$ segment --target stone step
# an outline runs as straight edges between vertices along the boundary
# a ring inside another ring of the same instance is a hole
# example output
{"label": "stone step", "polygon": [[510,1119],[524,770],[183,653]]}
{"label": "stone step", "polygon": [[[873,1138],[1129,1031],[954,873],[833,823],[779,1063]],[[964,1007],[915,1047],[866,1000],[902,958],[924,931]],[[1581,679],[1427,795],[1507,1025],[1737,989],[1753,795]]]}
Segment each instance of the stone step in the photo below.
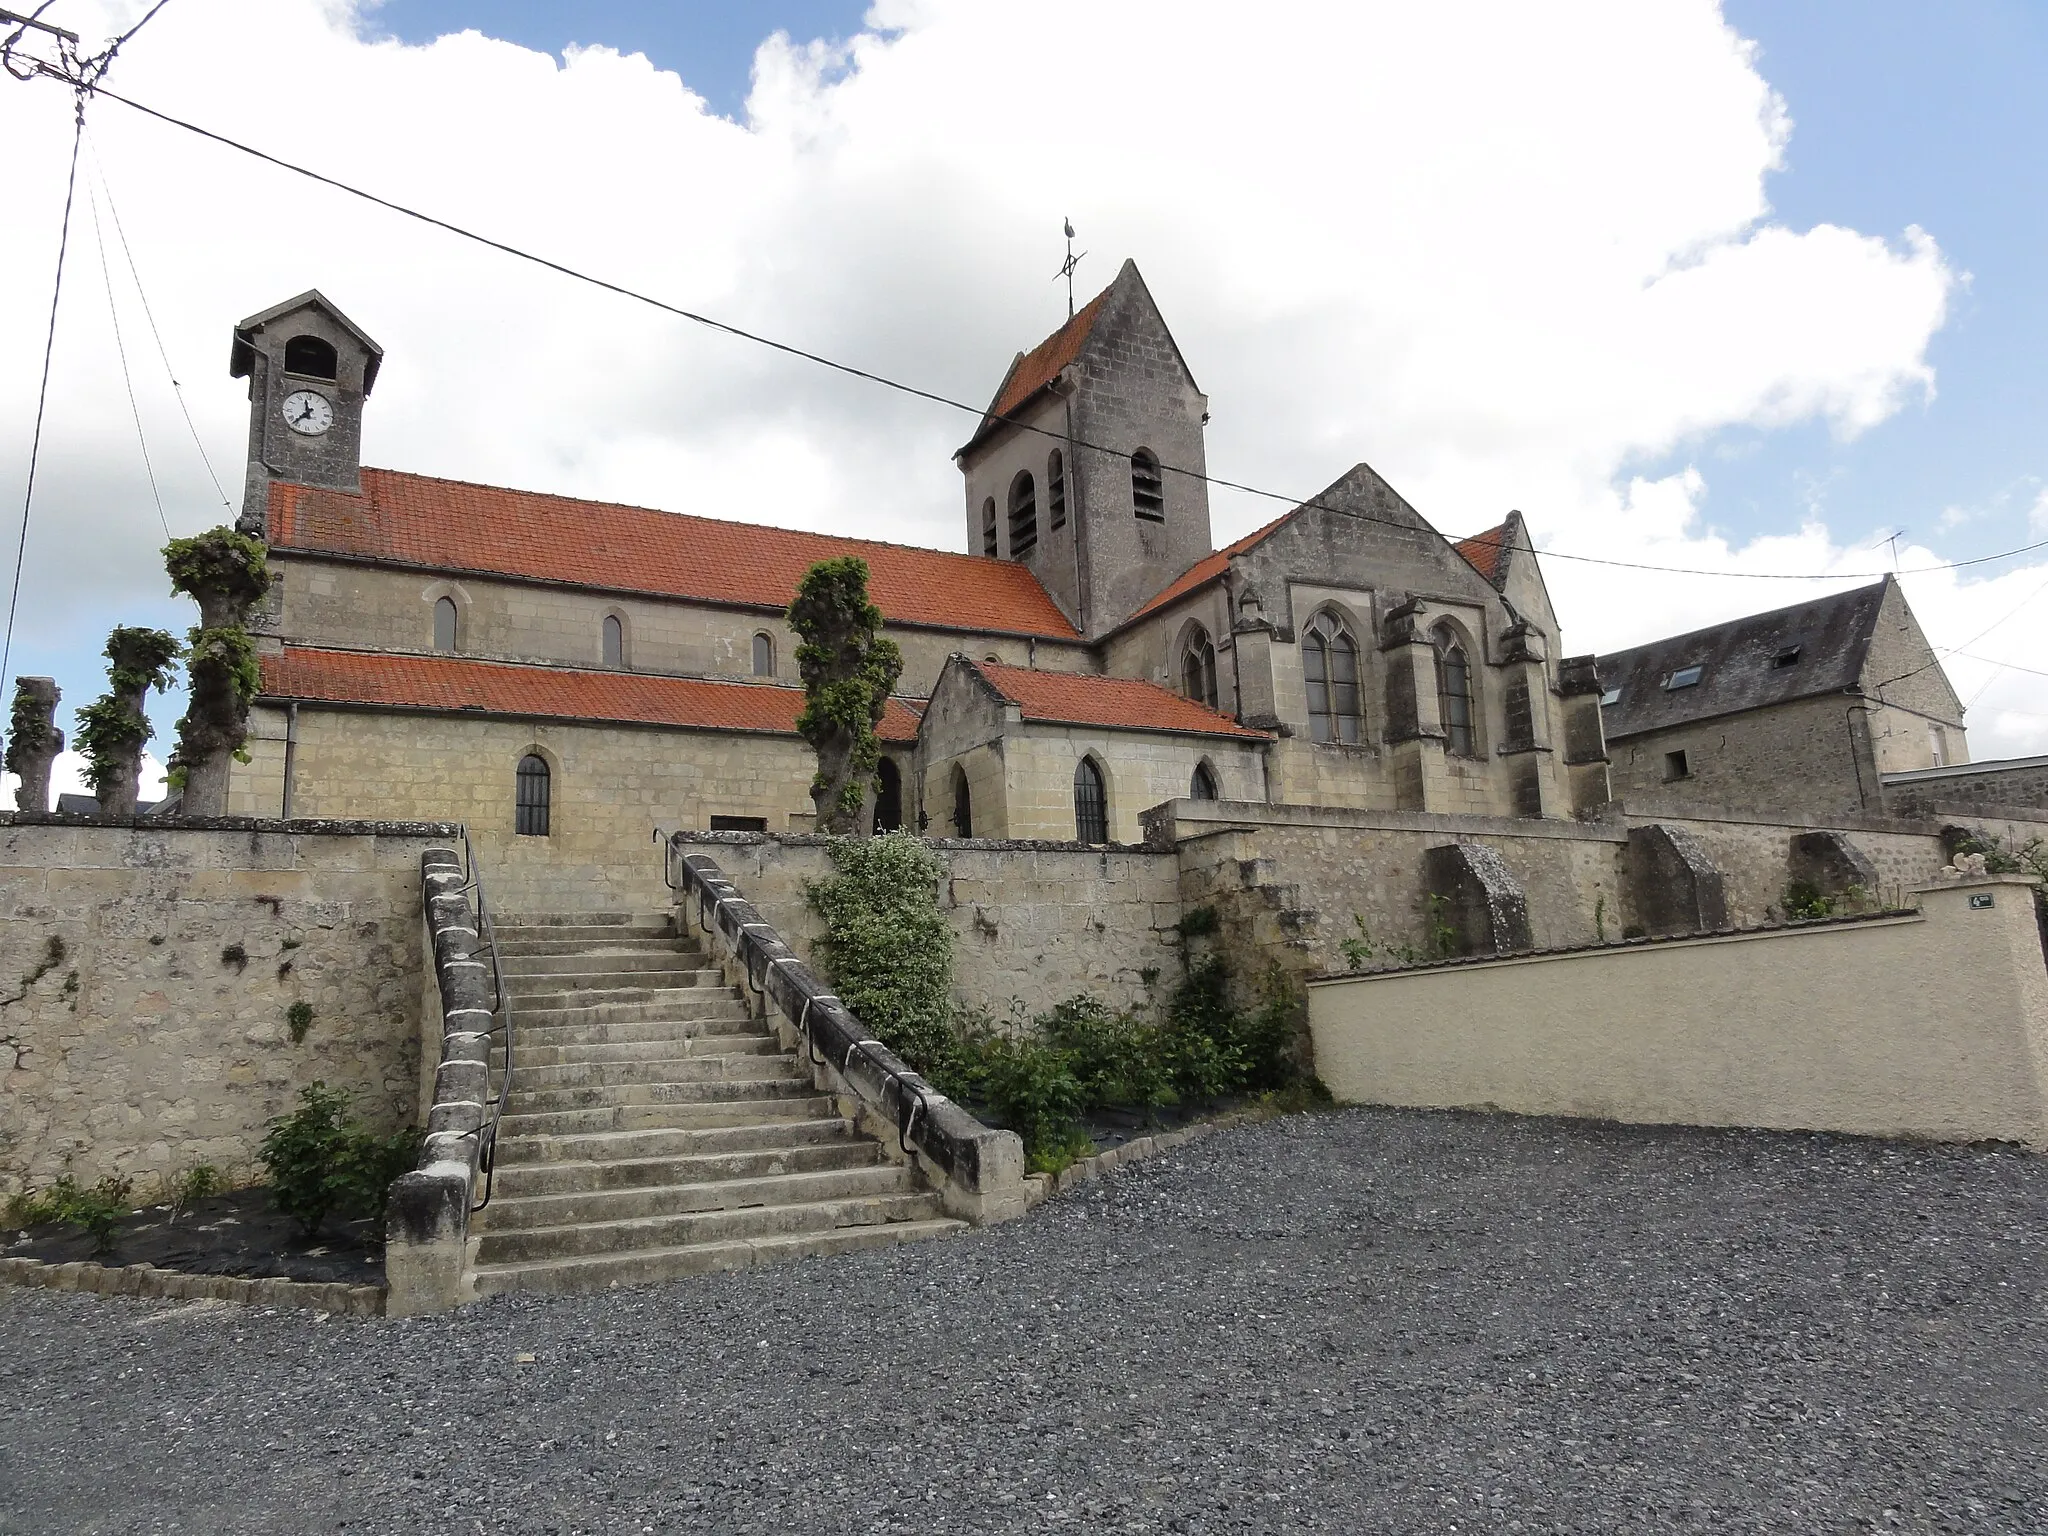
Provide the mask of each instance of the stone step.
{"label": "stone step", "polygon": [[852,1123],[834,1115],[810,1118],[785,1116],[783,1105],[772,1105],[751,1120],[735,1120],[688,1128],[607,1129],[584,1133],[541,1134],[512,1131],[510,1121],[497,1149],[500,1174],[512,1167],[570,1169],[579,1164],[617,1165],[637,1162],[830,1147],[863,1147],[880,1150],[870,1138],[856,1135]]}
{"label": "stone step", "polygon": [[638,1218],[483,1233],[477,1251],[478,1266],[589,1256],[829,1230],[834,1228],[931,1219],[942,1214],[937,1195],[926,1192],[853,1196],[815,1201],[674,1213]]}
{"label": "stone step", "polygon": [[[716,1127],[749,1126],[776,1120],[837,1119],[840,1111],[833,1097],[813,1093],[803,1097],[781,1092],[739,1097],[736,1084],[722,1084],[723,1097],[705,1101],[605,1105],[579,1108],[508,1113],[501,1122],[502,1133],[510,1137],[575,1135],[611,1131],[664,1130],[685,1131]],[[808,1084],[771,1085],[796,1089]]]}
{"label": "stone step", "polygon": [[646,1087],[729,1081],[752,1081],[809,1075],[798,1070],[795,1058],[779,1052],[744,1053],[723,1051],[690,1055],[681,1053],[651,1059],[602,1061],[578,1060],[554,1064],[537,1062],[523,1050],[516,1059],[514,1098],[563,1090]]}
{"label": "stone step", "polygon": [[[631,1002],[613,1002],[576,1006],[532,1006],[531,1000],[515,1000],[515,1021],[522,1039],[531,1031],[567,1029],[673,1028],[712,1032],[728,1023],[759,1031],[763,1026],[731,989],[695,988],[678,990],[670,995]],[[607,1038],[659,1038],[642,1034]]]}
{"label": "stone step", "polygon": [[475,1275],[480,1295],[512,1293],[569,1294],[656,1283],[719,1271],[735,1270],[800,1258],[861,1251],[960,1232],[967,1224],[958,1220],[941,1218],[876,1226],[862,1226],[691,1245],[606,1256],[480,1266]]}
{"label": "stone step", "polygon": [[[509,938],[507,929],[499,928],[497,934],[500,955],[543,956],[573,954],[594,950],[602,952],[704,953],[700,942],[668,933],[570,938],[548,936]],[[519,930],[524,936],[543,930]]]}
{"label": "stone step", "polygon": [[653,1081],[581,1087],[523,1089],[517,1085],[523,1075],[515,1068],[515,1085],[508,1103],[508,1111],[518,1114],[545,1113],[582,1109],[671,1104],[697,1104],[729,1100],[802,1096],[815,1092],[809,1073],[801,1072],[789,1058],[747,1058],[754,1068],[747,1076],[723,1075],[711,1079]]}
{"label": "stone step", "polygon": [[508,988],[517,996],[556,991],[608,991],[668,988],[692,988],[725,985],[722,973],[689,957],[663,956],[658,964],[613,966],[607,957],[578,955],[565,967],[525,973],[504,966],[502,973]]}
{"label": "stone step", "polygon": [[686,1000],[687,994],[715,989],[731,994],[716,971],[673,973],[648,973],[647,980],[618,984],[617,978],[603,978],[613,984],[576,977],[554,977],[522,981],[506,978],[506,991],[515,1008],[540,1010],[625,1003],[678,1003]]}
{"label": "stone step", "polygon": [[517,912],[507,910],[493,915],[500,932],[538,930],[543,936],[588,930],[599,934],[642,931],[660,933],[672,932],[672,915],[669,911],[630,913],[605,913],[582,911],[551,913]]}
{"label": "stone step", "polygon": [[814,1143],[683,1155],[604,1160],[582,1159],[508,1161],[511,1142],[502,1147],[495,1177],[495,1195],[516,1199],[657,1186],[689,1185],[715,1180],[751,1180],[774,1175],[865,1168],[882,1163],[882,1149],[871,1139],[843,1136]]}
{"label": "stone step", "polygon": [[559,1232],[657,1221],[671,1217],[923,1193],[914,1172],[904,1165],[880,1162],[858,1167],[775,1172],[743,1177],[714,1176],[697,1182],[656,1184],[544,1194],[512,1194],[501,1182],[490,1204],[473,1219],[470,1230],[488,1245],[491,1236],[548,1229]]}
{"label": "stone step", "polygon": [[[723,1055],[782,1055],[784,1049],[774,1036],[752,1033],[667,1035],[654,1039],[620,1042],[571,1041],[562,1043],[545,1043],[531,1038],[523,1028],[516,1038],[516,1055],[521,1083],[526,1083],[528,1069],[578,1064],[604,1065]],[[503,1049],[494,1051],[491,1064],[494,1071],[503,1066]]]}
{"label": "stone step", "polygon": [[590,975],[635,976],[643,974],[685,971],[693,973],[710,968],[700,953],[680,951],[671,946],[636,951],[606,947],[580,946],[563,954],[506,954],[500,949],[501,971],[508,981]]}

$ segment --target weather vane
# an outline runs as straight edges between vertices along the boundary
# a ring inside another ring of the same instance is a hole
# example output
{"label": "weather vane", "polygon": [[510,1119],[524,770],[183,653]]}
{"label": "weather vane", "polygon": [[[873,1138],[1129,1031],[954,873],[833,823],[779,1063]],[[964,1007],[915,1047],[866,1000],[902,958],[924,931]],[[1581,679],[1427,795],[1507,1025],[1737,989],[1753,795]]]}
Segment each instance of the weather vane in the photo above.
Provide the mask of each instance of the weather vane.
{"label": "weather vane", "polygon": [[1069,320],[1073,318],[1075,311],[1073,279],[1078,262],[1087,255],[1085,251],[1078,255],[1074,252],[1072,243],[1076,233],[1069,217],[1063,220],[1067,247],[1065,260],[1055,275],[1055,280],[1062,276],[1066,278],[1069,306]]}

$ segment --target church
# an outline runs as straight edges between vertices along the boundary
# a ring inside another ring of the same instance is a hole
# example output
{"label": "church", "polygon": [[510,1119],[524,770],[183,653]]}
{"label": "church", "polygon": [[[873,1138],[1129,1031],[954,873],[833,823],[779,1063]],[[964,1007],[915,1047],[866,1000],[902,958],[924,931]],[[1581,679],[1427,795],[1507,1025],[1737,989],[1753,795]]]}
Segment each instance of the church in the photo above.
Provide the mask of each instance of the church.
{"label": "church", "polygon": [[591,905],[644,903],[657,830],[807,831],[814,757],[794,729],[803,698],[784,612],[805,569],[821,559],[857,554],[906,665],[885,717],[876,824],[939,836],[1133,844],[1147,809],[1183,799],[1560,820],[1597,814],[1611,796],[1594,659],[1564,657],[1559,627],[1522,517],[1454,544],[1362,462],[1306,503],[1222,549],[1213,539],[1203,445],[1209,404],[1133,262],[1104,291],[1007,368],[973,436],[959,449],[965,555],[440,479],[360,464],[361,431],[383,358],[376,342],[317,291],[252,316],[235,328],[231,364],[252,402],[243,529],[266,540],[276,579],[257,622],[264,682],[228,809],[241,815],[466,822],[498,885],[578,869]]}

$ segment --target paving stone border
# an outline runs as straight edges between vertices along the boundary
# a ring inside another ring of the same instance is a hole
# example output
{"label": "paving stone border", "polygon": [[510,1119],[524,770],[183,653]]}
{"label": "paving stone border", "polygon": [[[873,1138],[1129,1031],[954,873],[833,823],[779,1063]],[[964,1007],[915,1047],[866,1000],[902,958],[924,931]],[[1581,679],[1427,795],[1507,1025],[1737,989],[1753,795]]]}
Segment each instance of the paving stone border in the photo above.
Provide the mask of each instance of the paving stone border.
{"label": "paving stone border", "polygon": [[1172,1131],[1141,1137],[1072,1163],[1056,1175],[1032,1174],[1027,1176],[1027,1202],[1032,1209],[1056,1194],[1064,1193],[1111,1169],[1161,1154],[1219,1131],[1273,1119],[1289,1111],[1272,1106],[1258,1105],[1187,1125]]}
{"label": "paving stone border", "polygon": [[7,1285],[156,1299],[222,1301],[254,1305],[308,1309],[350,1316],[383,1316],[386,1291],[381,1287],[334,1282],[302,1282],[279,1278],[252,1278],[173,1271],[142,1263],[125,1266],[107,1266],[82,1260],[53,1264],[26,1258],[0,1258],[0,1285]]}

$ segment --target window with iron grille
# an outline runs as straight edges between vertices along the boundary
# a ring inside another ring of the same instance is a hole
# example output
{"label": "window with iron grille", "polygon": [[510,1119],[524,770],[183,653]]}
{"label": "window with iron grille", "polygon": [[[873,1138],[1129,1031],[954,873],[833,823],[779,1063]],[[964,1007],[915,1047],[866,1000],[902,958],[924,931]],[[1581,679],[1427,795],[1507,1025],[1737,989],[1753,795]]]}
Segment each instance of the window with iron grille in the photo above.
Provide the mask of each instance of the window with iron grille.
{"label": "window with iron grille", "polygon": [[623,667],[623,623],[616,615],[608,615],[603,619],[602,632],[602,646],[603,664],[610,667]]}
{"label": "window with iron grille", "polygon": [[1053,449],[1049,455],[1047,470],[1047,505],[1049,530],[1056,531],[1064,527],[1066,519],[1066,493],[1063,454],[1060,449]]}
{"label": "window with iron grille", "polygon": [[459,627],[459,613],[454,599],[444,596],[437,600],[434,610],[434,646],[437,651],[452,653],[458,649]]}
{"label": "window with iron grille", "polygon": [[952,815],[954,835],[963,838],[970,838],[974,836],[969,785],[963,769],[956,766],[953,772],[953,811]]}
{"label": "window with iron grille", "polygon": [[989,558],[995,558],[999,555],[997,507],[993,496],[985,499],[982,511],[982,533],[983,555]]}
{"label": "window with iron grille", "polygon": [[1102,770],[1093,758],[1084,757],[1077,766],[1074,783],[1074,792],[1077,841],[1088,844],[1103,844],[1109,841],[1107,826],[1106,790]]}
{"label": "window with iron grille", "polygon": [[1216,781],[1207,763],[1199,763],[1194,770],[1191,783],[1191,798],[1198,801],[1216,801],[1219,797]]}
{"label": "window with iron grille", "polygon": [[1010,484],[1008,513],[1010,554],[1013,559],[1021,558],[1035,548],[1037,536],[1037,515],[1034,480],[1028,471],[1020,471]]}
{"label": "window with iron grille", "polygon": [[1199,624],[1190,628],[1183,645],[1181,668],[1183,693],[1187,697],[1212,709],[1218,708],[1218,696],[1215,649],[1206,630]]}
{"label": "window with iron grille", "polygon": [[1312,740],[1319,744],[1359,744],[1364,736],[1357,645],[1339,617],[1325,610],[1314,617],[1304,631],[1301,650]]}
{"label": "window with iron grille", "polygon": [[1468,757],[1474,755],[1474,739],[1470,668],[1466,653],[1455,632],[1447,625],[1440,625],[1431,633],[1436,645],[1436,666],[1440,713],[1448,750],[1454,754]]}
{"label": "window with iron grille", "polygon": [[544,759],[535,754],[526,754],[519,762],[516,773],[515,802],[516,809],[515,830],[518,835],[548,837],[550,830],[551,788],[550,770]]}
{"label": "window with iron grille", "polygon": [[1162,478],[1158,459],[1149,449],[1140,448],[1132,454],[1131,470],[1134,513],[1138,519],[1163,523],[1165,516]]}

